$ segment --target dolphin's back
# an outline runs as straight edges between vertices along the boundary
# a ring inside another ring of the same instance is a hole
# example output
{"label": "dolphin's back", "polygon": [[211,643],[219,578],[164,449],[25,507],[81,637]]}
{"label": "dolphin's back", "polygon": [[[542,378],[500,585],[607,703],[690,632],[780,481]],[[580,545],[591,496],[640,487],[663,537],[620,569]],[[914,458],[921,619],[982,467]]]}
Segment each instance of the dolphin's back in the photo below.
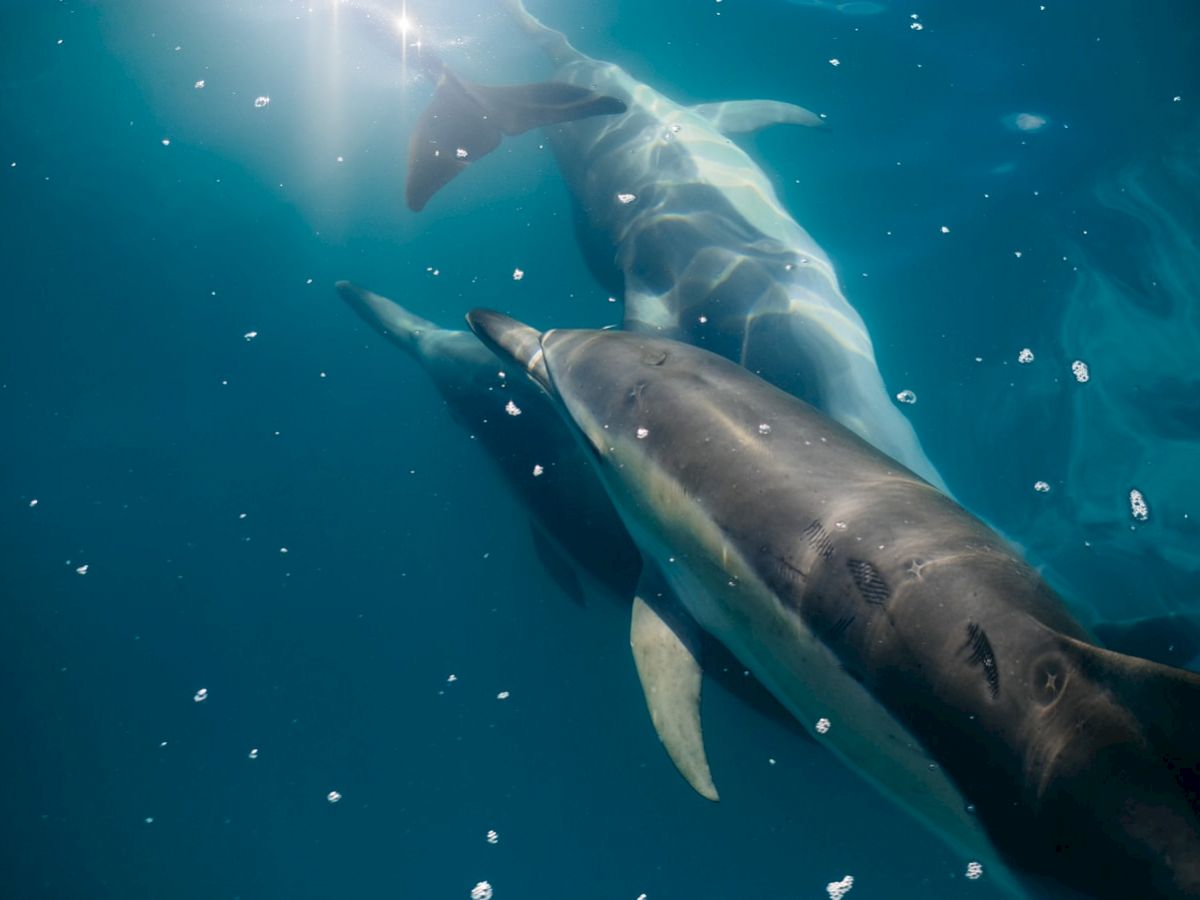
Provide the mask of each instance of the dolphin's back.
{"label": "dolphin's back", "polygon": [[[944,768],[1004,856],[1025,872],[1105,898],[1200,897],[1200,675],[1100,649],[1050,588],[1003,539],[935,488],[819,412],[720,357],[683,344],[618,333],[550,332],[541,341],[554,388],[595,447],[612,493],[640,543],[663,548],[668,575],[677,564],[692,574],[672,583],[711,590],[717,606],[697,605],[704,625],[756,657],[742,660],[774,688],[788,683],[780,663],[793,651],[777,636],[786,621],[824,647]],[[835,729],[855,726],[830,710]]]}

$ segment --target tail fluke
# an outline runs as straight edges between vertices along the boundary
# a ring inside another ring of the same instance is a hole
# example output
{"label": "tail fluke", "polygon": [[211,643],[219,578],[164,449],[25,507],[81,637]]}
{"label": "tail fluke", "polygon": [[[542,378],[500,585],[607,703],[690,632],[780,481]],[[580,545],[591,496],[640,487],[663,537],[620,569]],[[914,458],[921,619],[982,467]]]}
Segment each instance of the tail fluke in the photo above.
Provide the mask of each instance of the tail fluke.
{"label": "tail fluke", "polygon": [[495,149],[504,135],[516,135],[532,129],[594,116],[620,114],[627,108],[622,101],[577,86],[556,82],[502,86],[480,85],[460,79],[435,58],[426,56],[425,67],[437,77],[437,86],[432,100],[419,119],[410,144],[406,197],[409,209],[420,211],[436,192],[476,160]]}

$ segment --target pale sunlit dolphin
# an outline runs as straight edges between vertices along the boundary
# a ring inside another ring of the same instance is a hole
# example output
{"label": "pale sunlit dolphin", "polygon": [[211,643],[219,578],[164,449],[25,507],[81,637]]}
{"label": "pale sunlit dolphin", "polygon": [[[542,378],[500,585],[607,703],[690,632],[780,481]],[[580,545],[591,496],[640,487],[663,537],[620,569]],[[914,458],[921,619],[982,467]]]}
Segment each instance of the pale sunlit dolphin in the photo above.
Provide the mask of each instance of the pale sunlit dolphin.
{"label": "pale sunlit dolphin", "polygon": [[583,243],[602,279],[615,266],[623,283],[625,329],[676,338],[720,353],[816,406],[935,484],[942,484],[909,423],[887,394],[864,322],[842,294],[830,259],[784,208],[764,171],[728,137],[780,122],[821,127],[821,117],[790,103],[761,100],[682,105],[634,78],[619,66],[581,54],[558,32],[544,26],[516,0],[503,2],[523,31],[542,47],[556,65],[553,79],[623,102],[627,112],[562,124],[546,130],[561,169],[585,220]]}
{"label": "pale sunlit dolphin", "polygon": [[536,331],[496,312],[476,311],[467,320],[512,371],[521,366],[549,394],[591,458],[645,561],[630,634],[637,665],[658,732],[677,765],[700,791],[715,797],[699,724],[700,669],[693,649],[700,631],[723,642],[815,736],[898,802],[990,870],[989,845],[1041,896],[1062,897],[1072,890],[1097,899],[1200,897],[1200,675],[1101,649],[1045,583],[1000,537],[939,491],[818,411],[716,355],[678,342],[618,331]]}

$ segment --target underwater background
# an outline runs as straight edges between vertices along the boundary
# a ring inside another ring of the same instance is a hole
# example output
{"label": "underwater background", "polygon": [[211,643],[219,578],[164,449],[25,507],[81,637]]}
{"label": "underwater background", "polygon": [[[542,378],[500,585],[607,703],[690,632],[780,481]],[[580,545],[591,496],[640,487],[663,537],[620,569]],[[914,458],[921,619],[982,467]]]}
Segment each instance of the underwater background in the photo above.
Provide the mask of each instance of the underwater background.
{"label": "underwater background", "polygon": [[[330,1],[8,0],[0,8],[0,257],[4,300],[0,344],[0,682],[5,698],[2,896],[18,898],[465,898],[485,880],[498,900],[827,897],[826,885],[853,874],[852,898],[997,898],[990,883],[813,741],[710,683],[704,698],[705,740],[723,802],[703,802],[675,772],[651,728],[628,648],[628,600],[592,591],[578,604],[540,566],[524,512],[417,364],[378,336],[335,296],[333,282],[346,277],[453,328],[471,306],[495,306],[542,327],[615,324],[621,308],[590,275],[573,231],[569,197],[540,133],[515,138],[413,215],[402,200],[407,137],[430,92],[429,80],[365,39]],[[1087,622],[1200,609],[1200,11],[1194,1],[792,3],[775,0],[546,1],[531,8],[592,56],[612,60],[681,103],[762,97],[799,103],[828,116],[828,134],[779,126],[739,140],[771,175],[787,208],[831,256],[847,296],[868,323],[889,392],[917,394],[906,412],[955,496],[1021,546]],[[409,2],[408,13],[456,71],[486,83],[540,79],[550,68],[490,2]]]}

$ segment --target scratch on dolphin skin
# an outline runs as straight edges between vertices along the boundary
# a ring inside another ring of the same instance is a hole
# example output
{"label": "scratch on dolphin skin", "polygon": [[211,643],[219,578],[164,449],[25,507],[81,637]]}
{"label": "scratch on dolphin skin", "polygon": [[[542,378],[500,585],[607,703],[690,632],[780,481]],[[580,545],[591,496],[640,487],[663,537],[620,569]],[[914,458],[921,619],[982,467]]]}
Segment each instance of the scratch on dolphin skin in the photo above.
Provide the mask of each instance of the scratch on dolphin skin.
{"label": "scratch on dolphin skin", "polygon": [[814,520],[804,530],[805,537],[821,558],[827,560],[831,558],[834,552],[834,546],[827,532],[818,520]]}
{"label": "scratch on dolphin skin", "polygon": [[991,644],[984,630],[977,623],[967,623],[967,640],[962,649],[971,648],[971,655],[968,661],[970,665],[980,665],[983,669],[992,699],[998,698],[999,692],[999,674]]}
{"label": "scratch on dolphin skin", "polygon": [[868,561],[856,559],[849,559],[847,563],[852,579],[865,600],[872,605],[883,606],[890,597],[890,590],[885,580],[876,568]]}

